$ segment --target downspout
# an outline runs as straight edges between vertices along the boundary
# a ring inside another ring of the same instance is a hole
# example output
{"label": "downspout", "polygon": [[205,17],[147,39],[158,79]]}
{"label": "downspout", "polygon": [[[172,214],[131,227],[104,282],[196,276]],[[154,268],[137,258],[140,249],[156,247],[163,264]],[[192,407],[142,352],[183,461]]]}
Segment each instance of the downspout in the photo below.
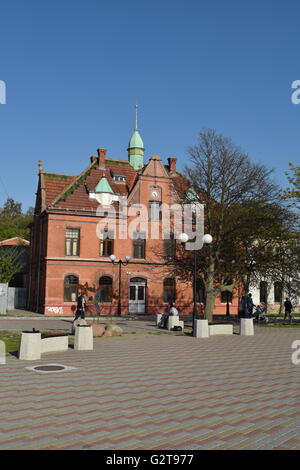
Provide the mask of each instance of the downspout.
{"label": "downspout", "polygon": [[41,187],[41,205],[39,217],[40,226],[39,229],[39,244],[38,267],[38,271],[37,288],[37,292],[36,311],[39,311],[40,296],[40,292],[41,264],[42,245],[43,235],[43,218],[41,222],[40,221],[44,212],[46,208],[45,195],[45,187],[43,169],[41,160],[39,160],[38,164],[39,172]]}

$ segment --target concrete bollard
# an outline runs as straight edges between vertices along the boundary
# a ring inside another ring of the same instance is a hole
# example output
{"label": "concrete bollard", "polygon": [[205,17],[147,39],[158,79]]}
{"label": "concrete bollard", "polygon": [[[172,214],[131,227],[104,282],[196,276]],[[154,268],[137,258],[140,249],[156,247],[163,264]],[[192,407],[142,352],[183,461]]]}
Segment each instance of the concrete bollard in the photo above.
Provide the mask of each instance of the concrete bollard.
{"label": "concrete bollard", "polygon": [[75,336],[74,347],[75,350],[93,350],[93,331],[91,325],[77,325],[75,332]]}
{"label": "concrete bollard", "polygon": [[243,336],[253,336],[254,334],[253,318],[241,318],[240,321],[240,335]]}
{"label": "concrete bollard", "polygon": [[19,360],[37,360],[41,359],[41,333],[38,331],[23,331],[21,336],[21,340],[19,352]]}
{"label": "concrete bollard", "polygon": [[170,332],[174,327],[175,326],[181,326],[182,330],[184,330],[184,322],[179,320],[179,316],[177,315],[175,316],[169,316],[168,321],[167,327]]}
{"label": "concrete bollard", "polygon": [[196,319],[194,323],[194,332],[193,336],[197,338],[207,338],[209,337],[209,333],[208,320],[206,319],[202,320],[200,319]]}

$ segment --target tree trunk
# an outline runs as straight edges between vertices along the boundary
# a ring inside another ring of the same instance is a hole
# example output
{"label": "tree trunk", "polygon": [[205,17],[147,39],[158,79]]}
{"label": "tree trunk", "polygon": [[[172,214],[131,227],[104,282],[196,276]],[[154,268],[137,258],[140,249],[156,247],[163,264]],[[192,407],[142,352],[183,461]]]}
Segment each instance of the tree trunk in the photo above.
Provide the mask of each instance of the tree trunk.
{"label": "tree trunk", "polygon": [[214,305],[216,297],[216,292],[214,288],[214,261],[215,260],[211,259],[211,262],[207,272],[206,287],[206,292],[205,313],[205,317],[210,321],[212,321],[213,317],[213,313]]}
{"label": "tree trunk", "polygon": [[213,312],[216,296],[216,295],[215,291],[208,291],[206,297],[205,313],[205,317],[210,323],[213,319]]}

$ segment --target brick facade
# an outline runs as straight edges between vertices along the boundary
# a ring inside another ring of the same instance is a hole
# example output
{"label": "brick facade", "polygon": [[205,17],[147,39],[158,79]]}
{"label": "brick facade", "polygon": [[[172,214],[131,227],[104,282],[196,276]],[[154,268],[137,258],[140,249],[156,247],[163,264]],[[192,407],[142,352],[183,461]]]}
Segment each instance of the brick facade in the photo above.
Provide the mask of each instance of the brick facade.
{"label": "brick facade", "polygon": [[[153,314],[167,310],[166,293],[170,271],[163,258],[164,240],[145,239],[144,257],[137,258],[133,248],[134,240],[116,238],[111,245],[104,246],[98,236],[104,226],[98,213],[99,203],[90,197],[103,176],[115,195],[127,197],[129,207],[133,204],[142,204],[148,208],[149,202],[155,199],[158,203],[173,204],[177,197],[176,188],[181,177],[176,170],[176,158],[169,158],[169,165],[165,165],[157,155],[153,155],[141,170],[136,170],[125,160],[108,159],[105,149],[99,149],[97,157],[91,157],[89,165],[78,177],[45,172],[39,163],[39,179],[34,220],[31,236],[31,256],[29,286],[28,308],[48,315],[73,315],[76,307],[76,289],[84,289],[88,298],[88,313],[116,314],[119,292],[119,265],[112,263],[109,256],[111,250],[118,260],[130,256],[130,263],[121,267],[121,312],[123,316],[129,313],[144,313]],[[176,304],[181,314],[191,313],[193,306],[193,292],[191,284],[182,282],[176,279]],[[219,302],[216,306],[216,313],[225,313],[226,305]],[[119,212],[119,202],[113,202],[112,206]],[[136,218],[130,215],[126,222],[130,223]],[[116,226],[117,232],[122,219],[118,218]],[[236,304],[231,311],[236,314]]]}

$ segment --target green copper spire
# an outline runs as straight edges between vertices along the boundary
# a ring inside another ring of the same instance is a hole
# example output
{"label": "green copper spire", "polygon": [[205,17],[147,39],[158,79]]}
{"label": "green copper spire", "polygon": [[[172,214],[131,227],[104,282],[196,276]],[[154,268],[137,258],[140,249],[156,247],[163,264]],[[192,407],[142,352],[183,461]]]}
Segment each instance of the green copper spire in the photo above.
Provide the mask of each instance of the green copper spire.
{"label": "green copper spire", "polygon": [[138,106],[136,103],[135,108],[135,126],[134,131],[128,145],[128,158],[129,162],[134,169],[138,170],[143,167],[144,147],[143,141],[138,130]]}
{"label": "green copper spire", "polygon": [[137,132],[138,128],[138,106],[136,103],[135,108],[135,129]]}
{"label": "green copper spire", "polygon": [[109,193],[113,194],[113,192],[109,184],[105,175],[103,175],[100,181],[99,181],[95,190],[96,193]]}

